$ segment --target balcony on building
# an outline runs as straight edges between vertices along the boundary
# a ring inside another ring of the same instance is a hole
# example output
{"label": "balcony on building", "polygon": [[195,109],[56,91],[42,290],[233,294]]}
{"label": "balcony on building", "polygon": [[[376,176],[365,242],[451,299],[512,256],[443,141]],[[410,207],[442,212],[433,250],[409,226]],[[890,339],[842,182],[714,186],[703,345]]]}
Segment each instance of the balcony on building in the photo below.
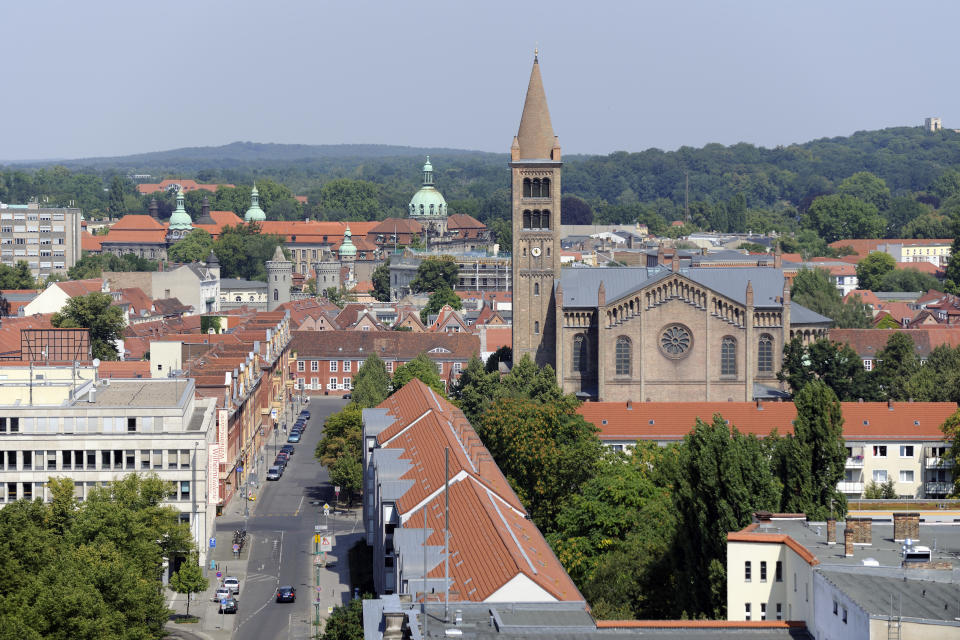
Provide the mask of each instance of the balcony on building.
{"label": "balcony on building", "polygon": [[837,484],[838,491],[845,494],[858,494],[858,495],[864,491],[864,483],[861,481],[842,481]]}
{"label": "balcony on building", "polygon": [[864,447],[847,447],[848,454],[845,466],[847,468],[863,468],[864,464]]}

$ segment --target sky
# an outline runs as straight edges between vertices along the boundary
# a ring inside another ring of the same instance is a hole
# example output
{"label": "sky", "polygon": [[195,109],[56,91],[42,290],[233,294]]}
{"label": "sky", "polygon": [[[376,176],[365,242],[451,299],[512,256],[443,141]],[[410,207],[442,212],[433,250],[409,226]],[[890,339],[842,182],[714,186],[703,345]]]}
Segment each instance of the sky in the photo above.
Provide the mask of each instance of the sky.
{"label": "sky", "polygon": [[309,144],[381,144],[468,149],[506,153],[517,130],[535,47],[539,47],[541,69],[554,127],[565,154],[598,154],[746,142],[768,147],[892,126],[918,126],[926,116],[940,116],[946,128],[960,128],[960,85],[957,81],[956,25],[960,22],[960,3],[924,1],[622,1],[584,0],[449,2],[287,0],[168,0],[158,3],[105,0],[4,2],[0,9],[5,55],[0,112],[0,161],[111,156],[242,141]]}

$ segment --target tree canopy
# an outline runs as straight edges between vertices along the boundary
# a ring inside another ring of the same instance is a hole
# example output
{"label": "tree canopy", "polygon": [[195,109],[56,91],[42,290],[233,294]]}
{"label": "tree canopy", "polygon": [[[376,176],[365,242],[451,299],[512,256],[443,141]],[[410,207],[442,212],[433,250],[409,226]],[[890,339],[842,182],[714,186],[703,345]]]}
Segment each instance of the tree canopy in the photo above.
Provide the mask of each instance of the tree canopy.
{"label": "tree canopy", "polygon": [[438,372],[436,364],[424,353],[420,353],[412,360],[396,368],[392,380],[394,393],[415,378],[419,380],[443,396],[447,394]]}
{"label": "tree canopy", "polygon": [[415,292],[433,292],[445,288],[453,290],[457,283],[459,267],[452,255],[443,255],[442,256],[426,258],[418,265],[417,274],[410,284],[411,290]]}
{"label": "tree canopy", "polygon": [[72,280],[95,278],[101,277],[104,271],[130,272],[139,271],[156,271],[158,267],[157,262],[143,258],[131,253],[118,256],[108,253],[98,255],[92,254],[86,254],[71,267],[67,270],[67,277]]}
{"label": "tree canopy", "polygon": [[52,316],[51,325],[57,328],[89,328],[93,357],[102,360],[119,360],[117,343],[122,337],[125,324],[121,307],[112,305],[112,297],[106,293],[94,292],[84,296],[70,298],[64,308]]}
{"label": "tree canopy", "polygon": [[181,263],[205,262],[214,246],[214,242],[212,237],[205,229],[194,229],[188,234],[179,240],[168,249],[167,254],[169,260]]}
{"label": "tree canopy", "polygon": [[221,264],[221,278],[238,278],[257,281],[266,281],[267,276],[265,263],[272,258],[277,246],[282,244],[283,239],[279,236],[270,234],[263,234],[259,225],[254,222],[224,228],[212,249]]}

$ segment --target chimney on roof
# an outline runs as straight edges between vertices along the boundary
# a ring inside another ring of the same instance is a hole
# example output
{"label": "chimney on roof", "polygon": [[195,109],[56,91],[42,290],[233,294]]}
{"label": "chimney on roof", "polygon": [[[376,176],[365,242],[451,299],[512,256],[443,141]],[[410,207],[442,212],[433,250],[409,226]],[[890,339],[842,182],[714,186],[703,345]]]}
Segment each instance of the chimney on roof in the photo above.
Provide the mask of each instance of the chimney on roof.
{"label": "chimney on roof", "polygon": [[675,247],[671,263],[672,270],[675,274],[679,272],[680,264],[680,259],[679,254],[677,249]]}
{"label": "chimney on roof", "polygon": [[633,409],[632,404],[632,400],[628,400],[626,404],[626,406],[627,410],[631,410]]}
{"label": "chimney on roof", "polygon": [[850,528],[848,520],[848,523],[844,530],[844,555],[847,557],[853,557],[854,553],[854,531]]}
{"label": "chimney on roof", "polygon": [[836,544],[836,518],[827,518],[827,541],[828,545],[832,545]]}
{"label": "chimney on roof", "polygon": [[152,198],[149,205],[148,210],[150,216],[155,219],[159,218],[158,204],[156,198]]}
{"label": "chimney on roof", "polygon": [[920,516],[919,512],[893,512],[893,533],[895,542],[902,542],[908,538],[916,542],[919,538],[919,522]]}

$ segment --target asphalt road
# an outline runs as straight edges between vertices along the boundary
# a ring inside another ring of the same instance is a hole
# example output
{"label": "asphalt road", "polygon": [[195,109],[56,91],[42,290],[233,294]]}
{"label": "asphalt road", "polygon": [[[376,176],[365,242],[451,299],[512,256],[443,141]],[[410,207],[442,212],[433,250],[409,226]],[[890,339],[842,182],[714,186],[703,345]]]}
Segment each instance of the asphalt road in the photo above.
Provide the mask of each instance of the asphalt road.
{"label": "asphalt road", "polygon": [[[328,473],[312,455],[322,435],[322,425],[327,416],[345,406],[346,401],[323,398],[312,399],[307,408],[311,413],[310,420],[281,480],[262,483],[246,525],[251,543],[246,579],[242,582],[234,637],[240,640],[291,640],[309,637],[314,611],[311,601],[314,591],[311,564],[315,523],[323,523],[322,504],[333,500],[333,489],[328,480]],[[275,592],[278,585],[293,585],[298,593],[296,603],[275,603]],[[243,520],[218,522],[218,530],[231,531],[243,525]],[[273,441],[265,448],[265,462],[268,467],[275,457]],[[277,438],[277,447],[286,444],[285,438]]]}

